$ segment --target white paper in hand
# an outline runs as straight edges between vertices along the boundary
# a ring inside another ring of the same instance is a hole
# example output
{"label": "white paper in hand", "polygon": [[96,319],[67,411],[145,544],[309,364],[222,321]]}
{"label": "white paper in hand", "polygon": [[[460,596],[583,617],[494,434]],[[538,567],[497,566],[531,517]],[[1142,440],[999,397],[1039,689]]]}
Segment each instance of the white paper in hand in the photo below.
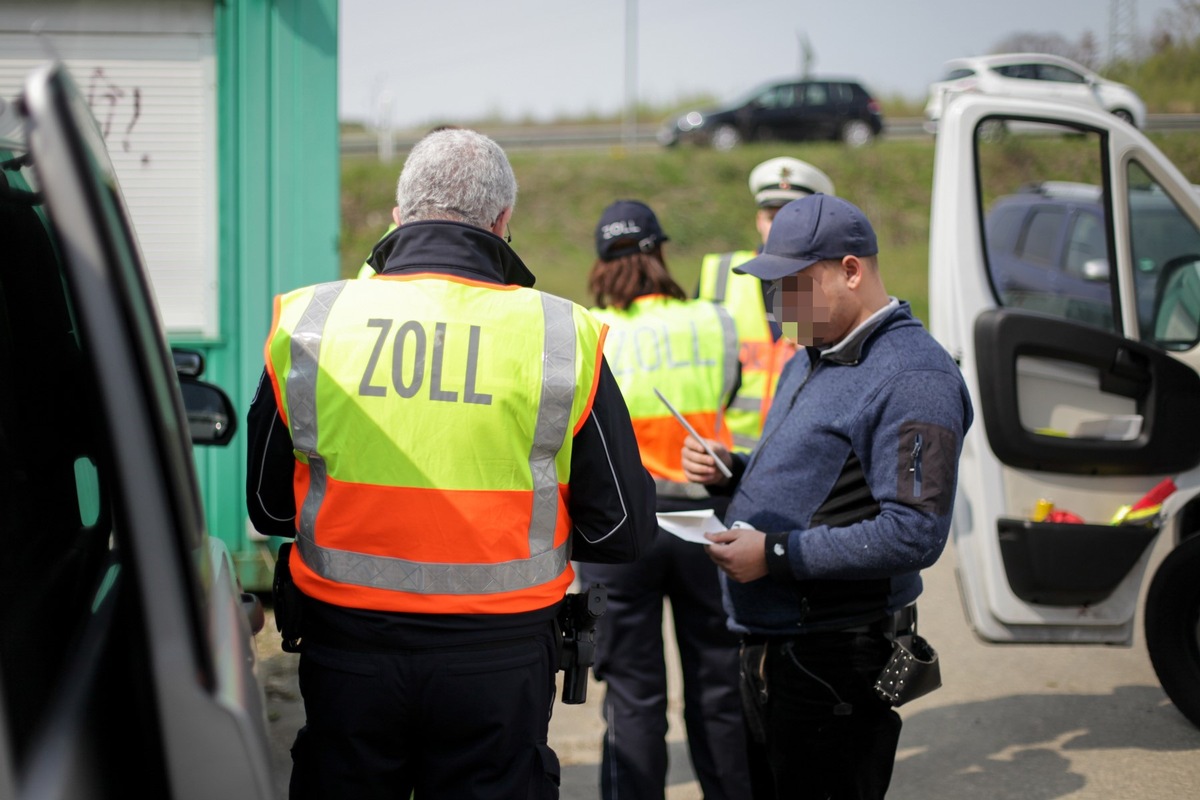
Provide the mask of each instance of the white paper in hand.
{"label": "white paper in hand", "polygon": [[707,545],[715,544],[704,537],[703,533],[715,533],[727,530],[721,521],[711,509],[673,512],[659,512],[656,516],[660,527],[672,534],[686,541]]}

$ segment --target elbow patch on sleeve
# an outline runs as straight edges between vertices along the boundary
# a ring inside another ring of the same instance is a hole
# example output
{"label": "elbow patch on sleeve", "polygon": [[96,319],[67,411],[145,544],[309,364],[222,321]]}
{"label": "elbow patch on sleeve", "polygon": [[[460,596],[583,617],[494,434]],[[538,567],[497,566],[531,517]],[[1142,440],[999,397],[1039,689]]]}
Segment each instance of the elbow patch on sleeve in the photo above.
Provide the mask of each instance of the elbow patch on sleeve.
{"label": "elbow patch on sleeve", "polygon": [[951,510],[957,474],[959,451],[959,440],[954,431],[932,423],[908,421],[900,427],[898,459],[897,498],[900,502],[926,512],[942,515],[948,514]]}

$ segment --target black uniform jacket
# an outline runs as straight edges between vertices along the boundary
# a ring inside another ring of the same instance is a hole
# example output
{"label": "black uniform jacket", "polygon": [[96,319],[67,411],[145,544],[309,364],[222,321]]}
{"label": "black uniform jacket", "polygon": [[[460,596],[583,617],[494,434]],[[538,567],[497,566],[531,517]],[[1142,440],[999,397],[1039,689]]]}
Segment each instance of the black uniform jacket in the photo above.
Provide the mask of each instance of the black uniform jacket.
{"label": "black uniform jacket", "polygon": [[[601,363],[601,373],[591,413],[574,438],[569,486],[569,508],[573,523],[572,560],[605,563],[631,562],[647,549],[656,532],[654,483],[642,463],[625,402],[606,362]],[[405,614],[344,608],[305,598],[304,639],[352,649],[373,650],[429,646],[517,636],[554,616],[557,607],[515,615],[465,615]],[[389,275],[420,272],[441,273],[474,280],[531,287],[535,278],[504,240],[483,229],[455,222],[425,221],[402,225],[377,244],[370,259],[377,271]],[[263,535],[295,537],[294,458],[290,434],[279,413],[265,370],[248,414],[247,506],[251,523]]]}

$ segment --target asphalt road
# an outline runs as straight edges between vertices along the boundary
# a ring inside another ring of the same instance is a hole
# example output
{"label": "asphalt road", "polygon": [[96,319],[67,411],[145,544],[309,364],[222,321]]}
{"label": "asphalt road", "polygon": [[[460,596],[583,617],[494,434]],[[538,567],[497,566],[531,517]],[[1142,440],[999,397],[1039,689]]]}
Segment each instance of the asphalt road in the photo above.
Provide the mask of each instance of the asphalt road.
{"label": "asphalt road", "polygon": [[[920,601],[921,631],[940,652],[943,688],[902,708],[904,726],[889,800],[1169,800],[1200,797],[1200,733],[1171,704],[1158,684],[1145,649],[1140,619],[1132,648],[1069,646],[986,645],[970,632],[957,594],[952,545],[935,567],[926,572],[926,589]],[[598,762],[602,729],[598,709],[604,687],[591,683],[585,705],[555,705],[550,737],[563,765],[562,800],[598,799]],[[287,748],[304,716],[294,678],[294,656],[278,653],[270,619],[260,646],[281,799],[285,797],[289,764]],[[693,778],[682,736],[678,671],[672,670],[670,749],[672,764],[666,800],[699,800],[701,795]],[[1162,559],[1167,543],[1161,540],[1152,555],[1151,570]]]}

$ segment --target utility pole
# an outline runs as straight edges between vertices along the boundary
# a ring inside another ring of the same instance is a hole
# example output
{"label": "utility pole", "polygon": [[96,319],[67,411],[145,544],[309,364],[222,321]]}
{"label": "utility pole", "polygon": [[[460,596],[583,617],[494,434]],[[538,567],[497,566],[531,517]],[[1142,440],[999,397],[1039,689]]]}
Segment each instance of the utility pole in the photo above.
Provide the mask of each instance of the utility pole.
{"label": "utility pole", "polygon": [[1123,58],[1133,63],[1137,58],[1137,21],[1136,0],[1110,0],[1108,46],[1107,62],[1110,67]]}
{"label": "utility pole", "polygon": [[637,109],[637,0],[626,0],[625,20],[626,24],[625,39],[625,78],[624,121],[622,133],[623,144],[627,150],[631,150],[636,143]]}

